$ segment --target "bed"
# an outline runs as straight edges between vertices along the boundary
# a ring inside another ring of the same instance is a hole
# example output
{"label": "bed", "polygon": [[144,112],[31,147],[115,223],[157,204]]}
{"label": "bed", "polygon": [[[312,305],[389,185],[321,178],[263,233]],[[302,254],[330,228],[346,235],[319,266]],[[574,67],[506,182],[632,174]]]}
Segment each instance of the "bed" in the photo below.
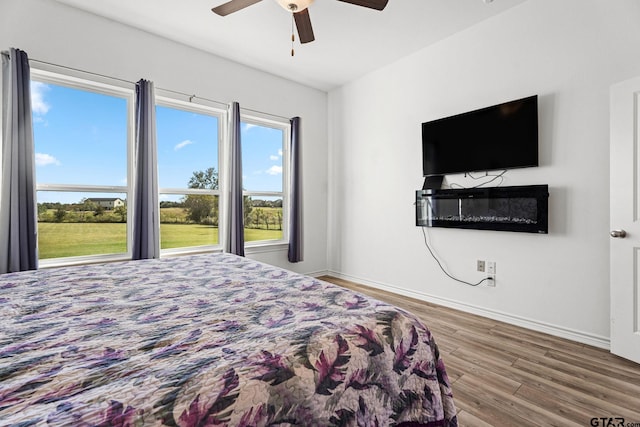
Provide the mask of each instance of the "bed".
{"label": "bed", "polygon": [[400,426],[457,426],[456,412],[445,368],[431,333],[413,314],[377,300],[316,279],[230,254],[206,254],[190,256],[59,268],[0,275],[0,425],[107,426]]}

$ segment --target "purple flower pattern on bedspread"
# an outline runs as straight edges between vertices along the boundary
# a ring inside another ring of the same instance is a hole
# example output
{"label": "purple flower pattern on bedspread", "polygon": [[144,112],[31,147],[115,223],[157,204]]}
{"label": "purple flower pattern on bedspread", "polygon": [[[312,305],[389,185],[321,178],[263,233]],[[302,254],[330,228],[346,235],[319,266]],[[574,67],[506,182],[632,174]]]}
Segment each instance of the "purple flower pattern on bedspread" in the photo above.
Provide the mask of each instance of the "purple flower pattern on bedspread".
{"label": "purple flower pattern on bedspread", "polygon": [[456,412],[446,371],[430,331],[415,316],[393,306],[315,279],[227,253],[62,268],[0,275],[0,425],[105,426],[340,426],[457,426]]}

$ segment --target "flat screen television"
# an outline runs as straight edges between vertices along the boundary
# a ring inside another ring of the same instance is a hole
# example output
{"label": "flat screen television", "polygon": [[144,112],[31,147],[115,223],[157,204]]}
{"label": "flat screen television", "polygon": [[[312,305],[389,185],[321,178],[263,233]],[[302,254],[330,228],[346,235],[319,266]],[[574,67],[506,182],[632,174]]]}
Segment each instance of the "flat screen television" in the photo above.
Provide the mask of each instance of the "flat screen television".
{"label": "flat screen television", "polygon": [[524,98],[428,122],[422,124],[423,173],[425,177],[440,175],[538,166],[538,122],[537,95]]}

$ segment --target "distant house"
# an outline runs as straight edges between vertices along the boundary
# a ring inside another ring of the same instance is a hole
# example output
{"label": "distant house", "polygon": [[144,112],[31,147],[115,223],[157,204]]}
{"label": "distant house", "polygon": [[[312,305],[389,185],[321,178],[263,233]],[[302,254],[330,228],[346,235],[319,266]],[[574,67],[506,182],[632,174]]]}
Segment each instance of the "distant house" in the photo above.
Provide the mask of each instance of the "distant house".
{"label": "distant house", "polygon": [[96,204],[97,205],[109,210],[114,209],[118,207],[125,206],[125,201],[119,198],[88,198],[87,200]]}

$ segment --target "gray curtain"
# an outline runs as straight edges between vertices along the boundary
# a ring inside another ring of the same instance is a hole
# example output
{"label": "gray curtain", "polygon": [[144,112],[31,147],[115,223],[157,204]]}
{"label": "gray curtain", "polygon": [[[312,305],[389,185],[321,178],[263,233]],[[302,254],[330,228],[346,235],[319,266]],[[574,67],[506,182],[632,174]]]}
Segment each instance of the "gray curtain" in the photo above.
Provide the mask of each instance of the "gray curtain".
{"label": "gray curtain", "polygon": [[290,161],[290,187],[291,191],[290,198],[289,242],[288,253],[288,260],[292,263],[303,261],[302,223],[301,184],[300,159],[300,117],[295,117],[291,119],[291,138]]}
{"label": "gray curtain", "polygon": [[231,145],[230,150],[230,218],[228,238],[228,251],[237,255],[244,256],[243,192],[242,173],[241,138],[240,115],[240,108],[239,103],[233,102],[230,109],[230,141]]}
{"label": "gray curtain", "polygon": [[34,167],[35,161],[30,89],[30,69],[27,54],[23,51],[11,48],[9,52],[2,52],[2,177],[0,195],[0,273],[38,269],[37,251],[37,232],[35,178]]}
{"label": "gray curtain", "polygon": [[136,260],[140,259],[159,258],[160,253],[159,242],[159,211],[157,157],[156,136],[155,103],[154,87],[151,81],[141,80],[136,84],[135,115],[135,159],[134,196],[132,258]]}

